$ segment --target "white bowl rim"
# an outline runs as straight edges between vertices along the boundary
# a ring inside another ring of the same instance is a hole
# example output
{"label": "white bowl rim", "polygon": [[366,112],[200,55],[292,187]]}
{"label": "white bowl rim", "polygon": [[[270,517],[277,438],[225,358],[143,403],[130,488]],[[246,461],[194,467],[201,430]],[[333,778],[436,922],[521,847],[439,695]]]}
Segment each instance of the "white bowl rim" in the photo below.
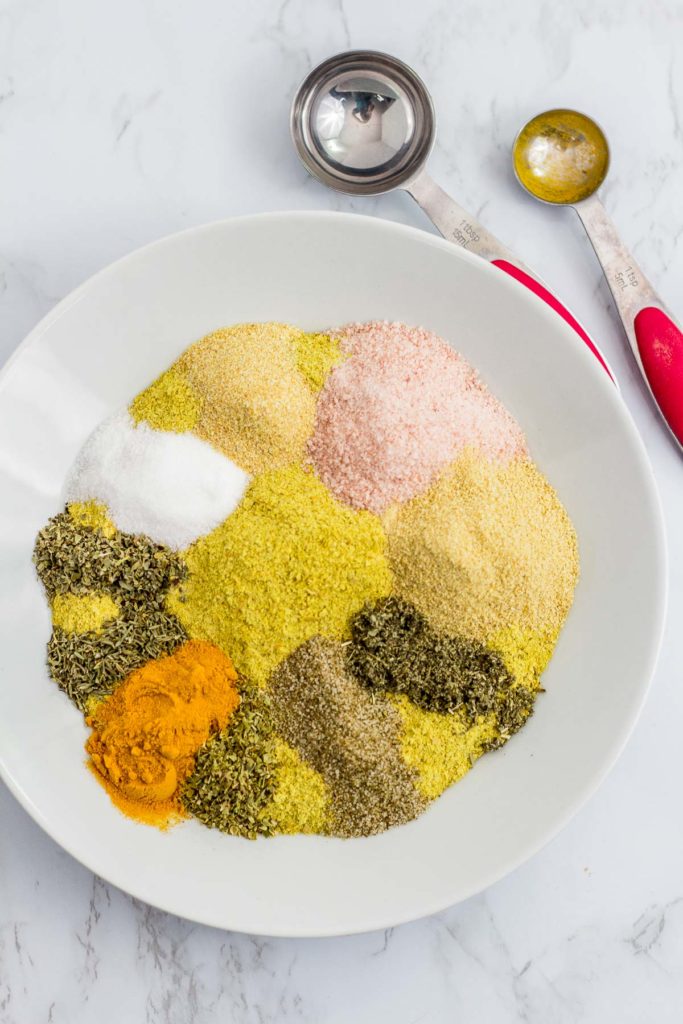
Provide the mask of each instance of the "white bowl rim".
{"label": "white bowl rim", "polygon": [[[564,812],[543,835],[468,890],[460,891],[457,897],[458,904],[485,890],[518,868],[552,841],[596,792],[619,758],[640,716],[652,682],[662,643],[666,621],[669,582],[667,542],[660,494],[644,444],[627,407],[605,373],[596,361],[596,370],[603,382],[604,393],[617,398],[614,408],[621,420],[649,484],[656,516],[653,524],[658,583],[657,629],[650,638],[647,670],[644,674],[639,703],[630,718],[607,746],[601,767],[567,805]],[[138,247],[95,272],[55,305],[29,332],[0,369],[0,401],[2,386],[15,362],[24,356],[53,324],[59,319],[97,283],[121,267],[185,238],[221,230],[236,224],[302,220],[338,222],[352,220],[368,222],[376,229],[400,234],[441,247],[457,258],[477,265],[481,272],[493,274],[501,287],[519,288],[518,283],[486,261],[442,237],[422,229],[384,218],[350,212],[310,210],[268,211],[223,218],[177,231]],[[445,897],[422,904],[418,912],[413,908],[387,922],[384,918],[365,921],[360,928],[297,928],[293,926],[256,931],[225,924],[205,914],[185,918],[207,926],[276,938],[294,938],[333,937],[365,933],[407,923],[443,911],[455,902]],[[134,897],[169,914],[184,916],[176,907],[157,899],[153,901],[134,885],[121,883],[99,871],[98,866],[82,855],[60,831],[47,822],[45,815],[24,791],[6,766],[0,750],[0,778],[30,817],[63,849],[97,876]],[[537,297],[524,288],[525,301],[546,305]]]}

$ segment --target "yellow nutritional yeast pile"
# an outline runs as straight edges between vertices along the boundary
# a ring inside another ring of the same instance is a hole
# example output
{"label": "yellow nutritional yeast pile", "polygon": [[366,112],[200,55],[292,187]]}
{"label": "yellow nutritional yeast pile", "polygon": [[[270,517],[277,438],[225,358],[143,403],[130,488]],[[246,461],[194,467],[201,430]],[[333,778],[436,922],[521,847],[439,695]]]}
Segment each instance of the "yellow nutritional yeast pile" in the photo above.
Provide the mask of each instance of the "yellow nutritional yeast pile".
{"label": "yellow nutritional yeast pile", "polygon": [[402,746],[405,761],[417,773],[419,790],[428,801],[436,798],[448,787],[463,777],[478,758],[494,743],[498,734],[494,715],[482,716],[472,724],[464,714],[456,712],[449,715],[426,711],[417,707],[406,698],[399,696],[394,699],[403,723]]}
{"label": "yellow nutritional yeast pile", "polygon": [[119,608],[110,595],[106,593],[80,596],[73,594],[56,594],[52,604],[53,624],[66,632],[83,633],[92,631],[101,632],[103,626],[109,621],[117,617],[119,613]]}
{"label": "yellow nutritional yeast pile", "polygon": [[240,839],[304,833],[343,838],[370,836],[411,821],[486,754],[504,745],[527,721],[572,601],[578,575],[577,537],[558,496],[531,459],[520,427],[461,356],[429,330],[381,321],[312,333],[277,321],[223,326],[195,343],[140,394],[96,435],[94,464],[67,495],[74,499],[39,532],[33,557],[51,606],[53,629],[47,650],[50,674],[91,727],[86,747],[88,767],[119,810],[139,822],[165,828],[188,817]]}
{"label": "yellow nutritional yeast pile", "polygon": [[301,331],[294,334],[293,340],[298,368],[312,391],[317,394],[322,388],[327,378],[334,367],[343,360],[344,356],[338,339],[326,334],[306,334]]}
{"label": "yellow nutritional yeast pile", "polygon": [[275,772],[273,797],[263,810],[263,817],[270,821],[275,831],[287,834],[305,833],[310,834],[327,832],[331,814],[330,803],[330,792],[322,776],[298,754],[296,750],[279,737],[275,742],[275,755],[277,766]]}
{"label": "yellow nutritional yeast pile", "polygon": [[104,536],[111,537],[116,533],[116,528],[109,517],[104,506],[94,501],[86,502],[73,502],[69,504],[67,510],[76,525],[100,531]]}
{"label": "yellow nutritional yeast pile", "polygon": [[359,512],[341,505],[312,473],[296,465],[262,474],[250,487],[237,511],[214,531],[194,544],[185,554],[190,576],[169,598],[168,606],[190,635],[208,639],[229,653],[238,669],[263,686],[270,672],[300,644],[316,635],[342,638],[350,617],[366,603],[391,592],[392,580],[386,556],[386,539],[379,520],[368,512]]}
{"label": "yellow nutritional yeast pile", "polygon": [[171,368],[131,403],[130,412],[135,422],[145,422],[156,430],[179,432],[191,431],[195,428],[199,420],[201,405],[199,396],[179,369]]}

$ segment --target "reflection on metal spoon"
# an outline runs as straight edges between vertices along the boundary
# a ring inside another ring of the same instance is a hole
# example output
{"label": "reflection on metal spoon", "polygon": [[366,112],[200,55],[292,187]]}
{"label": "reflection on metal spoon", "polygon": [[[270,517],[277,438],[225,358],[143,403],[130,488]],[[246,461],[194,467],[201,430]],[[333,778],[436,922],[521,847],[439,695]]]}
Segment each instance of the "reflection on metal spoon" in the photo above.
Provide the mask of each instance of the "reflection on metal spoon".
{"label": "reflection on metal spoon", "polygon": [[434,142],[436,126],[433,104],[425,85],[412,69],[394,57],[373,51],[352,51],[334,56],[313,70],[298,89],[291,108],[291,134],[299,156],[309,172],[324,184],[351,195],[376,195],[400,188],[408,191],[445,238],[494,263],[545,301],[575,330],[614,379],[601,353],[573,315],[547,289],[537,276],[436,184],[424,170]]}
{"label": "reflection on metal spoon", "polygon": [[623,243],[596,193],[608,173],[610,157],[607,139],[601,128],[588,116],[572,110],[554,109],[536,116],[522,128],[513,146],[513,166],[519,181],[532,196],[547,203],[573,206],[582,222],[604,271],[637,365],[664,420],[678,444],[683,448],[683,334]]}

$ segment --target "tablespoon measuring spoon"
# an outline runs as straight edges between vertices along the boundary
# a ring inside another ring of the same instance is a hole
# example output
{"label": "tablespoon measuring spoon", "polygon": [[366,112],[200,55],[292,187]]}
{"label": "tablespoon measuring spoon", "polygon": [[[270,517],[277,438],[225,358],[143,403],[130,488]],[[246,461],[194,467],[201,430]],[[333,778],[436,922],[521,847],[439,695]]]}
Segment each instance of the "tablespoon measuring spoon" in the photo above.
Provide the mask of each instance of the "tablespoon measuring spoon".
{"label": "tablespoon measuring spoon", "polygon": [[529,268],[451,198],[426,173],[425,166],[434,143],[436,127],[435,113],[429,91],[414,71],[398,59],[380,52],[360,50],[336,54],[313,69],[300,86],[292,103],[290,123],[292,137],[299,157],[308,171],[322,183],[347,194],[370,196],[402,188],[410,194],[443,236],[496,265],[540,297],[562,317],[585,342],[614,381],[609,365],[583,327]]}
{"label": "tablespoon measuring spoon", "polygon": [[523,127],[513,144],[513,165],[518,180],[532,196],[547,203],[573,206],[582,222],[604,272],[635,359],[655,402],[678,444],[683,448],[683,333],[623,243],[596,193],[606,177],[609,166],[609,147],[603,131],[591,118],[572,110],[554,109],[538,115]]}

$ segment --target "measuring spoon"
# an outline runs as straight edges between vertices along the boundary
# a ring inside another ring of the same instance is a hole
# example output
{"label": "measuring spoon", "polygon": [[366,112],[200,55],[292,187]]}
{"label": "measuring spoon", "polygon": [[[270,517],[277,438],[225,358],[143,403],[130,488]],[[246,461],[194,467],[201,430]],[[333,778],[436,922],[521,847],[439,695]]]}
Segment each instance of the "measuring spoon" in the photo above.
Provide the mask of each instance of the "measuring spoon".
{"label": "measuring spoon", "polygon": [[436,126],[433,104],[426,87],[413,70],[398,59],[380,52],[359,50],[334,55],[312,70],[299,88],[293,100],[290,123],[292,137],[299,156],[307,170],[322,183],[347,194],[369,196],[402,188],[410,194],[443,236],[496,265],[544,300],[575,330],[615,381],[607,362],[583,327],[529,268],[451,198],[426,173],[425,166],[434,143]]}
{"label": "measuring spoon", "polygon": [[604,272],[637,364],[661,414],[679,445],[683,447],[683,334],[623,243],[596,193],[606,177],[609,166],[609,149],[606,137],[598,125],[586,115],[571,110],[555,109],[536,116],[523,127],[513,145],[513,166],[519,182],[535,198],[547,203],[573,206],[582,222]]}

